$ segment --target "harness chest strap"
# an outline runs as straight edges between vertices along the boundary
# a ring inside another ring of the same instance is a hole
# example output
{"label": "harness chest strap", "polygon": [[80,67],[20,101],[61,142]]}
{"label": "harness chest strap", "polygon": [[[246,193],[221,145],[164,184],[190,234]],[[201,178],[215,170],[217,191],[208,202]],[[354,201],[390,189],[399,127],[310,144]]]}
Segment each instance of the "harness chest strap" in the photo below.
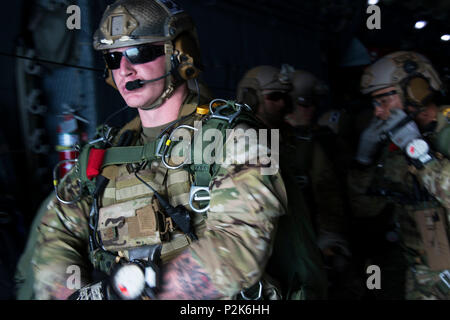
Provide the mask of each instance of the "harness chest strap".
{"label": "harness chest strap", "polygon": [[95,188],[95,184],[92,180],[100,173],[103,168],[113,165],[116,165],[132,163],[139,163],[145,160],[152,161],[160,158],[157,154],[157,148],[162,138],[161,138],[141,146],[113,147],[106,149],[98,149],[91,145],[86,146],[82,151],[79,158],[80,179],[83,185],[87,187],[90,193],[92,194]]}
{"label": "harness chest strap", "polygon": [[[98,167],[93,170],[97,175],[104,168],[112,165],[116,165],[132,163],[139,163],[143,161],[153,161],[162,158],[161,150],[166,150],[170,143],[167,134],[160,138],[141,146],[112,147],[105,150],[103,154],[103,160],[94,164]],[[219,169],[219,165],[215,164],[208,164],[203,157],[204,146],[201,148],[195,148],[195,143],[191,143],[191,156],[193,153],[195,159],[201,159],[201,163],[195,164],[191,164],[188,168],[194,178],[194,182],[191,188],[190,197],[190,205],[192,209],[198,213],[202,213],[208,211],[209,193],[209,185]],[[241,122],[257,123],[254,117],[244,112],[239,111],[227,116],[222,115],[218,116],[214,115],[206,121],[203,122],[202,128],[202,138],[200,142],[204,141],[203,134],[209,129],[214,129],[219,130],[223,137],[222,144],[222,149],[226,139],[226,130],[235,125],[238,121]],[[86,186],[91,194],[95,191],[95,184],[93,179],[96,175],[87,175],[87,168],[92,164],[89,163],[91,151],[98,150],[98,149],[91,150],[94,146],[87,146],[81,151],[79,164],[80,166],[80,179],[83,185]],[[193,201],[199,202],[201,209],[195,208]],[[232,112],[233,110],[230,105],[226,105]],[[195,154],[201,151],[201,155]]]}

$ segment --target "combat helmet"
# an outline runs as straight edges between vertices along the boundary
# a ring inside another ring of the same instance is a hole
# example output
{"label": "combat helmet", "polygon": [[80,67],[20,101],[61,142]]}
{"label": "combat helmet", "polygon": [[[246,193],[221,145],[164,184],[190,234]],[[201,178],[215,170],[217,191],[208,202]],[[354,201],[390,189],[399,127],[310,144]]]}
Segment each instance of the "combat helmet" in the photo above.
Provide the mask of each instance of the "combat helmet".
{"label": "combat helmet", "polygon": [[303,70],[297,70],[291,74],[293,88],[290,95],[294,104],[309,105],[317,105],[317,99],[328,94],[329,90],[327,85],[310,72]]}
{"label": "combat helmet", "polygon": [[375,91],[389,87],[395,87],[405,106],[409,105],[420,109],[425,105],[430,102],[436,92],[442,90],[442,83],[437,72],[433,67],[430,61],[424,56],[415,52],[407,51],[399,51],[387,55],[381,58],[371,65],[366,68],[361,79],[360,89],[363,94],[368,94]]}
{"label": "combat helmet", "polygon": [[[117,48],[164,42],[165,61],[167,76],[163,93],[153,104],[140,107],[144,109],[152,109],[158,107],[171,96],[177,86],[187,80],[196,78],[199,74],[201,67],[200,52],[197,33],[191,17],[177,4],[171,0],[118,0],[106,8],[99,26],[93,37],[93,46],[95,50],[104,51]],[[108,70],[109,76],[112,73]]]}
{"label": "combat helmet", "polygon": [[247,104],[255,110],[264,102],[263,93],[266,94],[273,92],[281,92],[288,93],[292,88],[291,80],[289,76],[292,71],[290,66],[284,64],[281,69],[267,65],[262,65],[253,68],[246,72],[245,74],[238,84],[237,93],[237,99],[239,102],[243,102]]}

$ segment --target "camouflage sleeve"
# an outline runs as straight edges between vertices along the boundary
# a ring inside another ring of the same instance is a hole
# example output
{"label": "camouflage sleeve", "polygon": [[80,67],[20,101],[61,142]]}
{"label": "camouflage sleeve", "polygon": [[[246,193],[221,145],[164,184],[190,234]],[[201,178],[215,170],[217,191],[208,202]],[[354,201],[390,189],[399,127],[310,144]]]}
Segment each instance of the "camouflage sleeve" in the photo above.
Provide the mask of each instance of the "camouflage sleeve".
{"label": "camouflage sleeve", "polygon": [[[35,250],[32,256],[31,262],[34,276],[33,290],[35,299],[65,299],[78,288],[88,283],[88,262],[86,258],[88,254],[88,225],[89,201],[82,200],[70,205],[61,204],[54,196],[48,206],[36,230]],[[67,179],[62,181],[64,188],[59,188],[65,199],[74,192],[73,185]]]}
{"label": "camouflage sleeve", "polygon": [[420,170],[417,170],[417,175],[424,186],[445,208],[450,209],[450,161],[445,158],[441,160],[435,160],[425,164],[424,168]]}
{"label": "camouflage sleeve", "polygon": [[[198,241],[192,244],[190,248],[192,255],[196,261],[207,273],[216,288],[224,297],[231,297],[243,289],[252,286],[260,279],[268,259],[271,255],[272,245],[278,217],[285,213],[287,201],[285,188],[279,173],[263,174],[261,170],[263,166],[259,163],[251,162],[265,146],[245,144],[245,150],[250,156],[248,161],[240,164],[234,157],[229,163],[223,164],[212,185],[210,206],[204,236]],[[235,131],[234,139],[235,143],[246,137]],[[231,135],[226,144],[227,155],[229,155],[229,146],[233,145]],[[243,154],[244,150],[237,147],[237,154]],[[271,157],[273,164],[275,152],[272,152]]]}

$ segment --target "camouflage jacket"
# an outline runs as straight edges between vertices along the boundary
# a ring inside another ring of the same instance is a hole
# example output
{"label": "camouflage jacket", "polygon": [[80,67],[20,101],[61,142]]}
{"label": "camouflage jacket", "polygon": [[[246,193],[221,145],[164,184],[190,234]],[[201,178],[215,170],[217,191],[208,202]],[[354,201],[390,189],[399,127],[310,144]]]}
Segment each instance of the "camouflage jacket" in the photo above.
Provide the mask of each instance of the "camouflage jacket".
{"label": "camouflage jacket", "polygon": [[[209,210],[206,215],[194,213],[189,206],[189,192],[192,182],[192,178],[185,169],[168,170],[160,162],[156,162],[139,171],[139,175],[174,206],[183,205],[190,212],[196,234],[200,240],[192,242],[183,235],[171,233],[170,242],[163,243],[162,260],[167,262],[183,250],[189,250],[194,258],[207,273],[214,285],[225,298],[230,298],[245,288],[252,286],[260,279],[270,254],[278,217],[284,214],[286,209],[286,191],[279,172],[272,175],[262,175],[260,169],[264,166],[259,163],[253,164],[248,160],[257,156],[258,151],[265,147],[259,144],[251,147],[245,141],[243,150],[238,148],[237,157],[247,150],[250,156],[244,164],[235,159],[230,163],[222,164],[217,174],[210,184],[211,197]],[[91,282],[90,272],[93,267],[89,260],[89,214],[92,200],[89,195],[74,204],[66,206],[53,197],[37,229],[36,245],[32,260],[34,275],[34,298],[39,299],[66,299],[74,290],[67,287],[70,266],[78,266],[81,270],[81,286]],[[139,181],[127,169],[127,165],[120,165],[115,168],[115,177],[110,180],[99,202],[102,210],[113,212],[118,207],[128,205],[134,201],[150,201],[153,192]],[[66,199],[73,197],[77,193],[76,182],[69,173],[62,182],[59,192]],[[195,110],[196,105],[187,100],[181,109],[179,118]],[[226,148],[246,137],[236,133],[227,138]],[[139,118],[126,126],[141,132]],[[145,231],[139,228],[133,231],[138,234]],[[136,144],[143,144],[142,134]],[[127,255],[126,248],[122,254]]]}
{"label": "camouflage jacket", "polygon": [[437,159],[426,164],[422,170],[416,171],[416,176],[418,176],[421,182],[426,189],[450,212],[450,161],[445,158],[439,160]]}
{"label": "camouflage jacket", "polygon": [[[423,227],[420,216],[424,210],[433,210],[444,207],[443,216],[444,234],[448,240],[450,213],[448,206],[448,190],[446,195],[445,189],[448,184],[448,160],[436,160],[427,164],[424,169],[411,171],[405,153],[390,142],[386,142],[380,151],[380,156],[375,164],[360,170],[355,169],[350,172],[348,180],[350,199],[354,214],[360,216],[376,216],[382,213],[390,213],[398,223],[401,241],[404,248],[405,256],[410,265],[423,268],[431,272],[428,268],[428,259],[424,242]],[[435,198],[428,196],[426,190],[421,190],[419,181],[423,184]]]}
{"label": "camouflage jacket", "polygon": [[[425,164],[424,168],[416,171],[416,175],[428,191],[450,212],[450,162],[448,157],[450,154],[450,144],[448,139],[450,128],[450,106],[441,106],[437,118],[436,127],[429,140],[432,149],[441,153],[442,157],[433,160]],[[446,130],[446,137],[442,139],[437,139],[438,135],[444,132]],[[439,144],[437,140],[441,140]]]}

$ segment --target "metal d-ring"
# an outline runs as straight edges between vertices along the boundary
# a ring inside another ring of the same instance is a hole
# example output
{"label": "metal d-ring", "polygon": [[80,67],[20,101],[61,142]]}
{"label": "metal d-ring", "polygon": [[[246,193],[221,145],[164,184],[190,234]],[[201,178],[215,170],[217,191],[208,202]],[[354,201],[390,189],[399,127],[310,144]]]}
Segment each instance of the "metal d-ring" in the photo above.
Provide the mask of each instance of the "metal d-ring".
{"label": "metal d-ring", "polygon": [[263,289],[262,282],[260,281],[257,283],[259,284],[258,297],[254,299],[249,298],[245,295],[244,291],[241,291],[240,293],[243,299],[246,300],[260,300],[262,296],[262,287]]}
{"label": "metal d-ring", "polygon": [[[69,162],[73,162],[77,163],[78,159],[67,159],[61,161],[57,163],[53,170],[53,183],[56,197],[59,202],[69,205],[77,202],[81,199],[81,195],[78,195],[74,200],[68,201],[61,198],[58,193],[57,187],[59,183],[58,175],[57,171],[61,165],[62,164]],[[79,179],[79,185],[81,191],[81,182]]]}
{"label": "metal d-ring", "polygon": [[[210,206],[209,202],[208,205],[203,208],[199,209],[195,208],[193,204],[193,201],[198,201],[211,200],[209,187],[191,186],[190,192],[189,203],[190,206],[192,210],[198,213],[202,213],[207,211],[210,207]],[[206,191],[208,194],[208,196],[202,197],[197,197],[196,194],[201,191]]]}
{"label": "metal d-ring", "polygon": [[[175,131],[182,128],[189,129],[195,131],[199,130],[198,129],[192,126],[186,125],[180,125],[173,130],[168,138],[164,140],[162,138],[159,144],[157,149],[157,153],[161,156],[161,160],[164,166],[169,169],[177,169],[182,167],[186,164],[190,157],[186,157],[186,158],[184,162],[177,166],[172,166],[167,163],[166,159],[167,155],[166,154],[172,141],[172,137],[173,137]],[[160,152],[162,147],[162,152]],[[164,144],[164,146],[161,145]]]}

